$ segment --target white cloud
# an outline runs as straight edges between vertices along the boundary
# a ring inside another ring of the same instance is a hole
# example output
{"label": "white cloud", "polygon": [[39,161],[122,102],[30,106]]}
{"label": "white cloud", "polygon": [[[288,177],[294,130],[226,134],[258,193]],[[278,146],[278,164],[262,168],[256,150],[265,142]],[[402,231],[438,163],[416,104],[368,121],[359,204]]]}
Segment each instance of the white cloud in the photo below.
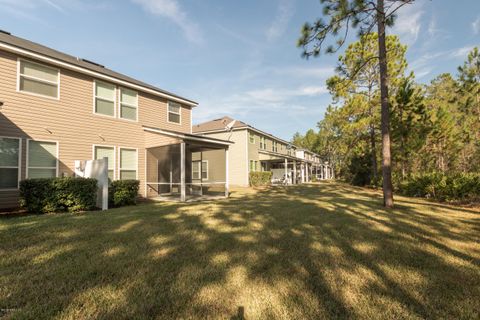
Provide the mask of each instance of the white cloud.
{"label": "white cloud", "polygon": [[466,46],[464,47],[458,48],[453,50],[449,53],[449,57],[454,58],[466,58],[466,57],[470,51],[475,47],[473,46]]}
{"label": "white cloud", "polygon": [[187,39],[191,42],[199,44],[204,42],[202,34],[198,25],[191,20],[186,13],[181,7],[177,0],[131,0],[135,3],[138,4],[146,11],[154,15],[162,16],[169,19],[179,27],[184,33]]}
{"label": "white cloud", "polygon": [[397,11],[398,15],[393,28],[392,32],[399,35],[402,41],[409,45],[411,45],[417,41],[421,28],[422,17],[424,12],[419,5],[406,5]]}
{"label": "white cloud", "polygon": [[328,92],[327,88],[323,86],[306,86],[295,89],[271,88],[260,89],[248,91],[246,92],[246,96],[257,100],[263,103],[278,103],[280,102],[284,103],[293,98],[305,96],[316,96],[321,95]]}
{"label": "white cloud", "polygon": [[279,6],[278,6],[276,15],[272,23],[266,32],[266,37],[269,42],[275,41],[277,39],[285,32],[292,17],[294,12],[294,8],[292,0],[281,0]]}
{"label": "white cloud", "polygon": [[476,35],[480,33],[480,15],[476,20],[472,22],[472,25],[471,23],[473,33]]}

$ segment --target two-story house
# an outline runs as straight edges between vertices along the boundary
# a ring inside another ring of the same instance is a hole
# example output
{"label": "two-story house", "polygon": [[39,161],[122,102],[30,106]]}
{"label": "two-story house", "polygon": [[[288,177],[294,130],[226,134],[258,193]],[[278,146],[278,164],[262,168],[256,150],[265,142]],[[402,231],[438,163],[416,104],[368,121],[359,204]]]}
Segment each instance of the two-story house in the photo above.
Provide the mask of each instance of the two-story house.
{"label": "two-story house", "polygon": [[[192,134],[191,128],[192,110],[197,106],[196,102],[116,72],[96,63],[69,55],[0,31],[0,208],[16,207],[18,203],[19,181],[30,178],[72,176],[75,170],[74,161],[108,157],[109,179],[140,179],[140,193],[142,197],[177,196],[182,200],[212,191],[228,193],[228,148],[232,142]],[[218,166],[223,173],[218,170],[212,179],[208,179],[208,168],[203,165],[202,155],[212,153],[218,163],[208,163],[209,168]]]}
{"label": "two-story house", "polygon": [[[254,171],[272,171],[273,180],[280,180],[287,176],[290,183],[294,184],[311,181],[314,169],[316,171],[321,165],[320,158],[311,151],[303,150],[299,151],[297,147],[291,143],[275,136],[258,129],[244,122],[227,117],[220,118],[193,126],[193,132],[200,135],[234,142],[229,151],[229,172],[230,184],[238,186],[249,186],[249,172]],[[312,157],[316,156],[316,160]]]}

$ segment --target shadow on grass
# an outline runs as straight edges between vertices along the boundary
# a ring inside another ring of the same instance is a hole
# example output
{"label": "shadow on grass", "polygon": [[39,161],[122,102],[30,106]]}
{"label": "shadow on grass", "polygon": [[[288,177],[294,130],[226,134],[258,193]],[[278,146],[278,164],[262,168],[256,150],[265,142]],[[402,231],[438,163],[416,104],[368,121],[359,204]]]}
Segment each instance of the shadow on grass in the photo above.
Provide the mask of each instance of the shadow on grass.
{"label": "shadow on grass", "polygon": [[0,297],[0,308],[16,308],[15,316],[29,318],[218,318],[245,319],[268,318],[478,318],[480,283],[478,216],[466,211],[441,208],[432,213],[428,204],[399,199],[394,210],[388,211],[381,207],[381,197],[375,192],[334,183],[323,184],[275,188],[237,195],[225,200],[191,204],[166,203],[109,210],[76,216],[64,215],[9,219],[0,224]]}

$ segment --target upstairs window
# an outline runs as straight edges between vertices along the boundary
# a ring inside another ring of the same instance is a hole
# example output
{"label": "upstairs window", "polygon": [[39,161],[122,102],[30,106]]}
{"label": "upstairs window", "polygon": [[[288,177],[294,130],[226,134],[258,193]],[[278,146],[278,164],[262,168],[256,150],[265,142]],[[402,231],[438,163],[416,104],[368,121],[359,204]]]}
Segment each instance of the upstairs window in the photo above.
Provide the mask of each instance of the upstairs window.
{"label": "upstairs window", "polygon": [[115,117],[115,90],[116,92],[115,86],[104,82],[95,81],[95,113],[108,116]]}
{"label": "upstairs window", "polygon": [[120,180],[126,180],[137,179],[137,149],[132,149],[120,148]]}
{"label": "upstairs window", "polygon": [[0,137],[0,189],[14,189],[18,188],[18,184],[20,175],[20,152],[21,146],[20,139],[16,138],[12,138]]}
{"label": "upstairs window", "polygon": [[18,90],[24,92],[58,99],[59,93],[59,70],[39,64],[23,60],[19,60],[19,71]]}
{"label": "upstairs window", "polygon": [[249,140],[251,144],[255,144],[255,137],[253,133],[251,132],[249,132]]}
{"label": "upstairs window", "polygon": [[30,140],[28,142],[28,149],[27,178],[49,178],[56,177],[58,169],[57,152],[57,142],[36,141]]}
{"label": "upstairs window", "polygon": [[124,119],[136,121],[137,119],[138,99],[138,95],[135,91],[123,88],[120,88],[120,117]]}
{"label": "upstairs window", "polygon": [[261,149],[265,150],[266,148],[266,142],[265,137],[261,136],[263,137],[260,137],[260,149]]}
{"label": "upstairs window", "polygon": [[277,142],[275,141],[273,141],[272,144],[272,150],[273,152],[277,152],[278,150]]}
{"label": "upstairs window", "polygon": [[181,112],[180,114],[181,108],[180,104],[168,101],[168,122],[179,124],[181,123]]}

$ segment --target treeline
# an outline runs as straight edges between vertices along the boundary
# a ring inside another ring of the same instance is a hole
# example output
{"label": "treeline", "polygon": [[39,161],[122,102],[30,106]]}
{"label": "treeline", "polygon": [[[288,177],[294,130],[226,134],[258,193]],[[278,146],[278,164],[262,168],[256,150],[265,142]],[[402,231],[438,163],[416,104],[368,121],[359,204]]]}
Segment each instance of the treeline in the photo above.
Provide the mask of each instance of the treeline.
{"label": "treeline", "polygon": [[[392,170],[394,182],[398,189],[401,184],[420,175],[430,174],[455,175],[480,172],[480,52],[476,47],[470,52],[456,74],[440,74],[427,85],[416,82],[414,72],[406,74],[407,62],[405,56],[407,47],[401,44],[397,36],[389,35],[387,39],[391,125]],[[332,104],[328,106],[324,119],[319,122],[317,130],[308,130],[304,135],[296,133],[292,139],[295,144],[312,149],[335,166],[336,174],[354,185],[381,185],[380,156],[381,143],[380,126],[379,68],[376,48],[377,34],[368,34],[361,37],[359,41],[351,44],[339,58],[335,75],[327,80],[327,85],[333,99]]]}

